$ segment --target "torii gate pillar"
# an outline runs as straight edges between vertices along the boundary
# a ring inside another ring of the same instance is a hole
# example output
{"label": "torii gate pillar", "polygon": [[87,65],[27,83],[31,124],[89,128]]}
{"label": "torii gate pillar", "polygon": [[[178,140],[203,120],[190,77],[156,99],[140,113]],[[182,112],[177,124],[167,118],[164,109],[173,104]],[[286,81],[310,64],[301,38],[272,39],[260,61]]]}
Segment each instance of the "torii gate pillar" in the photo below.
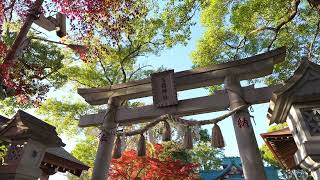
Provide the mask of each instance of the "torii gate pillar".
{"label": "torii gate pillar", "polygon": [[[266,176],[264,171],[264,167],[258,147],[253,128],[250,119],[250,115],[247,109],[240,112],[235,113],[232,117],[233,123],[239,151],[243,169],[244,176],[246,180],[266,180]],[[227,76],[225,79],[225,88],[228,93],[230,104],[230,109],[232,110],[240,106],[246,105],[241,89],[240,81],[233,76]]]}
{"label": "torii gate pillar", "polygon": [[102,126],[100,139],[98,148],[95,159],[93,172],[92,175],[92,180],[103,180],[108,179],[108,173],[112,156],[112,152],[114,144],[116,131],[117,127],[116,118],[116,112],[120,102],[117,99],[113,98],[109,98],[107,111],[105,115],[104,121]]}

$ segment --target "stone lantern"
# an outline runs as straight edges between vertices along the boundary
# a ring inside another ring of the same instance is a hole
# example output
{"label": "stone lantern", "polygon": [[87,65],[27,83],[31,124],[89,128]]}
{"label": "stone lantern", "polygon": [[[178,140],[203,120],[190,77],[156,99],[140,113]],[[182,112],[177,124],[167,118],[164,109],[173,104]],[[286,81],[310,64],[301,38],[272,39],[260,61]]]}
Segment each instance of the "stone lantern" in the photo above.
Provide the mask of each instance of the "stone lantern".
{"label": "stone lantern", "polygon": [[287,81],[283,87],[275,91],[271,100],[267,118],[270,120],[270,124],[275,123],[282,123],[286,121],[292,134],[294,140],[297,146],[297,150],[294,156],[295,163],[299,166],[311,172],[314,179],[320,179],[320,66],[305,59],[303,59],[300,65],[291,78]]}
{"label": "stone lantern", "polygon": [[0,133],[1,141],[9,142],[8,153],[5,159],[4,164],[0,166],[0,179],[13,180],[19,179],[28,180],[36,180],[41,176],[42,172],[40,166],[46,152],[46,149],[50,147],[57,147],[64,146],[64,144],[60,138],[58,137],[54,127],[28,114],[23,111],[19,110],[14,117],[6,122],[1,126]]}

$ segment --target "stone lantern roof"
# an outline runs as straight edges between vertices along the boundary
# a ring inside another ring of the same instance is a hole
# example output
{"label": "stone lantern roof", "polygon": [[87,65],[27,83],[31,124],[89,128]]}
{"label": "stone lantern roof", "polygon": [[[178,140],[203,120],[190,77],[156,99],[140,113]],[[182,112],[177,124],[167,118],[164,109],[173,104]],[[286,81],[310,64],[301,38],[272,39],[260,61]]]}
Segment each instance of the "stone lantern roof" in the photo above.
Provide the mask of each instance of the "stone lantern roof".
{"label": "stone lantern roof", "polygon": [[[83,170],[88,170],[90,167],[86,165],[77,159],[69,153],[61,146],[66,146],[58,136],[54,127],[39,119],[21,110],[19,110],[11,119],[5,118],[7,117],[0,116],[0,140],[8,145],[17,143],[24,144],[30,139],[37,141],[45,145],[46,148],[44,149],[43,156],[41,156],[38,168],[40,168],[42,172],[41,179],[48,179],[50,175],[54,174],[57,172],[63,172],[61,173],[69,172],[77,176],[80,176]],[[6,179],[10,179],[8,175],[15,173],[17,169],[17,165],[9,164],[5,163],[0,166],[0,179],[5,177]],[[8,158],[8,154],[5,159],[6,161]],[[30,161],[30,159],[26,159],[25,161]],[[25,171],[29,171],[26,168]]]}
{"label": "stone lantern roof", "polygon": [[304,58],[292,77],[285,83],[286,84],[274,92],[271,99],[267,117],[270,122],[270,124],[275,123],[281,123],[285,122],[289,111],[293,103],[302,103],[315,101],[320,100],[320,66]]}
{"label": "stone lantern roof", "polygon": [[9,120],[8,119],[3,117],[3,121],[7,121],[2,124],[2,128],[0,130],[0,135],[1,139],[9,142],[14,141],[22,141],[30,138],[31,139],[38,141],[50,147],[55,147],[66,146],[58,136],[54,126],[52,126],[33,116],[21,110],[18,110],[14,117]]}

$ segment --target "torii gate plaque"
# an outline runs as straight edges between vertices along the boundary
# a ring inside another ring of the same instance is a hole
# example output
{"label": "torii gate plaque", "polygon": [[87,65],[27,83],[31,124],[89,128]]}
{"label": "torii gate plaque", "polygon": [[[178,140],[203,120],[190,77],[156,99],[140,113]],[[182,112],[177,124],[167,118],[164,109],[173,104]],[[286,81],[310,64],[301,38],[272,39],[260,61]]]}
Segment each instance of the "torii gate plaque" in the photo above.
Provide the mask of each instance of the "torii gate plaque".
{"label": "torii gate plaque", "polygon": [[[170,87],[172,92],[168,93],[168,89],[165,89],[166,95],[162,95],[160,100],[154,96],[155,104],[136,108],[118,107],[120,100],[126,100],[154,95],[152,92],[157,92],[152,88],[158,85],[152,85],[152,79],[157,79],[155,75],[151,78],[111,86],[102,88],[78,89],[78,93],[91,105],[99,105],[108,103],[108,111],[100,112],[96,114],[82,116],[79,123],[79,127],[98,126],[102,126],[102,134],[95,162],[92,179],[97,180],[102,180],[107,179],[115,136],[115,132],[118,125],[123,125],[134,124],[149,121],[162,115],[168,114],[182,116],[226,110],[228,107],[232,110],[240,106],[248,104],[256,104],[269,102],[272,93],[277,87],[254,88],[253,86],[241,87],[240,80],[247,80],[265,76],[271,74],[274,65],[283,61],[285,57],[285,48],[284,47],[265,53],[247,58],[226,63],[174,73],[170,72],[166,75],[160,78],[160,88],[163,80],[164,84],[171,83]],[[249,180],[266,179],[262,161],[251,123],[248,109],[235,113],[232,117],[237,141],[244,173],[245,179]],[[225,83],[225,90],[221,90],[214,93],[214,95],[177,101],[172,96],[168,102],[168,95],[174,96],[175,89],[179,91],[214,85]]]}

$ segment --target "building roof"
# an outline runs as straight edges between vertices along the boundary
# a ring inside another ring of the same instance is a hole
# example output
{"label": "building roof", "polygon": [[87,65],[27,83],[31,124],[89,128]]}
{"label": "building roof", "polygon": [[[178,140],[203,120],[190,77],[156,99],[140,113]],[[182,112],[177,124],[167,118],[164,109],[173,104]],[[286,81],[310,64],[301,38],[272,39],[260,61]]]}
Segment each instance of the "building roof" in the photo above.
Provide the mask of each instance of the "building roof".
{"label": "building roof", "polygon": [[64,172],[68,171],[73,174],[79,176],[80,176],[83,170],[88,170],[90,167],[86,165],[77,159],[64,149],[65,148],[59,147],[56,147],[52,148],[48,148],[44,157],[41,164],[42,168],[44,167],[49,168],[56,168],[60,172]]}
{"label": "building roof", "polygon": [[3,120],[7,122],[5,122],[0,130],[0,136],[2,140],[12,141],[13,140],[28,139],[30,138],[38,141],[48,146],[55,147],[66,146],[58,136],[54,126],[52,126],[37,118],[21,110],[17,110],[19,111],[14,115],[14,117],[9,120]]}
{"label": "building roof", "polygon": [[261,134],[261,136],[264,140],[266,144],[273,154],[274,156],[277,160],[282,168],[287,169],[294,169],[298,168],[298,167],[294,160],[294,154],[295,154],[297,150],[297,146],[289,129],[290,128],[284,128],[279,130],[271,132]]}
{"label": "building roof", "polygon": [[[228,177],[227,179],[230,180],[244,180],[242,168],[242,165],[240,157],[226,157],[222,159],[222,163],[223,169],[219,170],[200,171],[200,173],[201,177],[205,180],[216,180],[220,178],[222,179],[226,178],[226,174],[227,176],[229,172],[230,174],[231,168],[234,168],[235,166],[239,173],[240,174],[233,174],[229,176]],[[266,173],[267,177],[268,180],[275,180],[279,179],[278,176],[277,171],[273,166],[269,166],[264,168]]]}
{"label": "building roof", "polygon": [[312,62],[307,59],[303,59],[300,64],[297,70],[295,71],[293,76],[285,83],[285,85],[280,88],[273,93],[270,103],[267,117],[271,123],[269,124],[276,123],[281,123],[285,122],[286,118],[291,107],[293,103],[309,102],[313,101],[320,100],[320,66]]}
{"label": "building roof", "polygon": [[0,115],[0,135],[1,139],[10,140],[10,141],[15,139],[31,137],[41,141],[41,142],[46,141],[54,142],[54,146],[47,149],[41,164],[41,169],[57,169],[57,171],[64,172],[68,171],[75,175],[80,176],[83,170],[88,170],[90,167],[84,164],[69,153],[61,146],[65,145],[59,137],[58,137],[54,126],[52,126],[37,118],[23,111],[19,110],[11,120]]}
{"label": "building roof", "polygon": [[0,115],[0,130],[2,126],[7,123],[10,119],[9,119],[5,117]]}

